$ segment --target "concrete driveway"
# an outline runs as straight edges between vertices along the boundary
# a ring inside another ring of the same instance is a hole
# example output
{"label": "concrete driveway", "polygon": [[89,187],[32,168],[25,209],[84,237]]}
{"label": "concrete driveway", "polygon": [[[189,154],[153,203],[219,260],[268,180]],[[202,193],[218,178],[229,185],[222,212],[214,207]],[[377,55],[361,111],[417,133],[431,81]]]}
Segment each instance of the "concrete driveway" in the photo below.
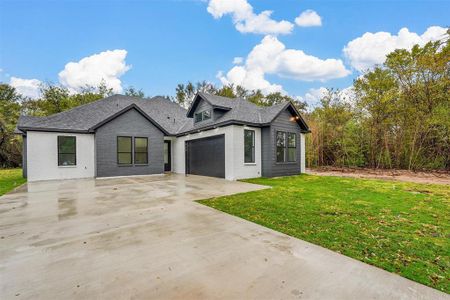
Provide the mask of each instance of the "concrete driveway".
{"label": "concrete driveway", "polygon": [[277,299],[449,299],[448,295],[330,251],[198,204],[192,200],[261,189],[261,186],[197,176],[168,175],[141,177],[32,183],[16,192],[0,198],[0,299],[41,298],[46,299],[91,298],[112,299],[145,298],[178,299],[240,299],[244,298]]}

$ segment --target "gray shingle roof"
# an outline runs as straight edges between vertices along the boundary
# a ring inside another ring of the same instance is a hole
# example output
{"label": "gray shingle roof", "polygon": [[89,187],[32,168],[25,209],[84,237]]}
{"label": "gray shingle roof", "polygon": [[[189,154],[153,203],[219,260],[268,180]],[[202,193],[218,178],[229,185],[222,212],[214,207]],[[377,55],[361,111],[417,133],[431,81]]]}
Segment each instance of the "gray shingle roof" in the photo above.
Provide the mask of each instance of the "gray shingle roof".
{"label": "gray shingle roof", "polygon": [[215,96],[203,93],[198,94],[216,107],[220,107],[230,109],[223,116],[211,122],[203,124],[200,123],[194,124],[193,118],[187,118],[187,111],[177,104],[163,97],[157,97],[144,99],[120,95],[115,95],[59,113],[45,117],[40,117],[20,116],[17,128],[23,131],[30,130],[66,131],[71,132],[89,132],[97,125],[125,110],[131,106],[135,106],[144,113],[170,135],[176,135],[198,130],[207,127],[236,122],[238,123],[258,125],[267,125],[283,110],[289,105],[289,101],[269,107],[259,107],[252,103],[240,98],[231,99],[225,97]]}
{"label": "gray shingle roof", "polygon": [[179,133],[181,133],[199,130],[205,127],[209,127],[219,125],[225,123],[238,122],[238,123],[258,125],[268,125],[280,112],[286,108],[289,102],[286,102],[268,107],[261,107],[241,98],[233,98],[235,99],[224,98],[229,100],[228,107],[232,108],[221,117],[211,122],[205,124],[199,123],[194,123],[192,120],[184,124]]}
{"label": "gray shingle roof", "polygon": [[76,131],[85,132],[104,120],[114,115],[133,104],[137,106],[164,129],[171,134],[175,134],[186,120],[186,110],[181,107],[177,104],[163,97],[156,97],[147,99],[118,95],[114,95],[109,97],[59,113],[45,117],[34,117],[22,116],[19,120],[18,129],[26,128],[49,129],[63,131]]}
{"label": "gray shingle roof", "polygon": [[241,99],[239,98],[231,98],[214,95],[209,94],[201,92],[198,93],[198,94],[212,104],[213,106],[226,108],[230,108],[230,109],[234,107],[234,101],[232,100]]}

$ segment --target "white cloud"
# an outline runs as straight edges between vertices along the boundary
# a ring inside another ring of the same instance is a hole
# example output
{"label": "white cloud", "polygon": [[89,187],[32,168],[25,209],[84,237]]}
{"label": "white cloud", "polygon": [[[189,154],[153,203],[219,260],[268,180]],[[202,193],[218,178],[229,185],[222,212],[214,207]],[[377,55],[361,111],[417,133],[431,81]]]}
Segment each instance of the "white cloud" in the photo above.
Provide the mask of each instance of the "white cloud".
{"label": "white cloud", "polygon": [[[298,96],[296,97],[298,100],[306,102],[310,110],[320,105],[320,101],[327,93],[327,88],[323,87],[318,88],[312,88],[307,91],[303,96]],[[353,86],[349,86],[349,87],[341,89],[340,88],[338,96],[344,103],[354,104],[355,96]]]}
{"label": "white cloud", "polygon": [[36,79],[26,79],[14,77],[10,77],[10,85],[15,88],[18,93],[26,97],[30,98],[35,99],[40,97],[40,87],[42,83],[42,82]]}
{"label": "white cloud", "polygon": [[246,0],[210,0],[208,5],[207,10],[213,17],[217,19],[228,14],[232,15],[233,22],[237,30],[242,33],[273,34],[290,34],[293,28],[293,23],[284,20],[280,21],[276,21],[271,18],[272,11],[267,10],[257,14],[254,13],[253,8]]}
{"label": "white cloud", "polygon": [[233,62],[233,64],[239,65],[243,63],[244,60],[243,57],[234,57]]}
{"label": "white cloud", "polygon": [[132,67],[126,65],[125,59],[127,54],[127,50],[109,50],[86,57],[77,62],[70,62],[66,64],[64,70],[58,74],[60,83],[72,90],[79,91],[87,86],[98,86],[103,81],[108,88],[112,88],[115,93],[121,93],[122,89],[120,77]]}
{"label": "white cloud", "polygon": [[260,70],[249,70],[244,66],[235,66],[225,75],[220,71],[217,76],[224,85],[233,84],[242,86],[250,90],[261,90],[265,94],[276,92],[280,92],[286,95],[286,91],[284,91],[282,86],[277,84],[272,84],[264,78],[264,73]]}
{"label": "white cloud", "polygon": [[308,90],[305,94],[305,95],[296,97],[298,100],[303,101],[307,103],[309,108],[311,109],[312,108],[317,107],[320,102],[320,99],[326,94],[327,90],[324,86],[319,88],[312,88]]}
{"label": "white cloud", "polygon": [[366,32],[361,36],[351,41],[344,47],[343,51],[344,55],[348,58],[351,65],[359,71],[363,71],[372,67],[377,64],[381,64],[385,61],[386,55],[395,50],[396,49],[410,49],[416,44],[423,45],[430,41],[434,41],[443,38],[447,29],[439,26],[431,26],[421,35],[409,31],[408,28],[401,28],[397,35],[393,35],[388,32],[375,32],[377,33]]}
{"label": "white cloud", "polygon": [[329,79],[345,77],[351,73],[346,69],[342,61],[338,59],[327,59],[323,60],[314,56],[306,54],[302,50],[286,49],[285,45],[279,41],[276,37],[268,35],[262,39],[261,43],[255,46],[246,58],[244,65],[234,67],[225,75],[219,74],[219,78],[223,84],[231,84],[240,85],[248,89],[260,89],[266,93],[283,91],[282,85],[271,84],[265,78],[265,74],[270,74],[285,78],[306,81],[325,81]]}
{"label": "white cloud", "polygon": [[298,26],[303,27],[321,26],[322,25],[322,21],[320,15],[319,15],[313,10],[308,9],[308,10],[302,12],[295,20],[295,22]]}

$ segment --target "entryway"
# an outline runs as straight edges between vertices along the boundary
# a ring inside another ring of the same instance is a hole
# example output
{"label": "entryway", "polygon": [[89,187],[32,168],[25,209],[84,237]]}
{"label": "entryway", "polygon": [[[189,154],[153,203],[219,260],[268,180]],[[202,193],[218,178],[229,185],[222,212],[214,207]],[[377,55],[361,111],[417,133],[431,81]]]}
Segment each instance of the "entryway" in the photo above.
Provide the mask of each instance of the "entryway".
{"label": "entryway", "polygon": [[165,140],[164,143],[164,171],[166,172],[170,172],[171,170],[171,141],[167,140]]}

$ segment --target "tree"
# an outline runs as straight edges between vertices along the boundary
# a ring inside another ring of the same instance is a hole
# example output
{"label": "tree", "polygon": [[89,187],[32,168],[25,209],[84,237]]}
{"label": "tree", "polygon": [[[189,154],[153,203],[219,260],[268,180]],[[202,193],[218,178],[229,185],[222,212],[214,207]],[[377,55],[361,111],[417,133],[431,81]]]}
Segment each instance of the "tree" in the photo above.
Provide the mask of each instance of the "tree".
{"label": "tree", "polygon": [[215,94],[219,96],[227,97],[232,98],[236,98],[235,89],[233,85],[231,84],[229,85],[225,85],[221,88],[217,90],[216,90]]}
{"label": "tree", "polygon": [[312,132],[307,141],[308,145],[308,156],[310,165],[337,165],[341,166],[345,165],[350,161],[356,160],[352,155],[360,149],[352,149],[352,143],[357,142],[349,139],[353,125],[352,121],[354,114],[350,104],[343,101],[342,92],[338,90],[328,89],[324,96],[320,100],[320,106],[315,109],[308,117],[310,128]]}
{"label": "tree", "polygon": [[21,102],[23,101],[23,97],[17,93],[15,88],[7,84],[0,84],[0,167],[15,167],[20,165],[21,159],[20,142],[15,135],[14,131],[20,112]]}
{"label": "tree", "polygon": [[188,108],[191,104],[194,99],[195,95],[199,92],[203,92],[211,94],[216,94],[217,90],[213,84],[206,81],[196,82],[196,86],[192,82],[188,82],[185,86],[185,84],[178,84],[176,88],[176,92],[175,101],[184,108]]}
{"label": "tree", "polygon": [[355,98],[353,102],[346,101],[336,90],[330,90],[321,100],[321,105],[306,115],[313,134],[307,138],[307,151],[308,165],[359,166],[378,168],[398,168],[414,170],[421,169],[441,169],[450,170],[450,63],[450,49],[448,34],[439,41],[430,42],[423,46],[416,45],[410,50],[398,49],[387,55],[385,63],[368,71],[354,81],[353,87]]}
{"label": "tree", "polygon": [[129,87],[125,89],[124,94],[127,96],[129,96],[141,98],[145,98],[145,94],[142,89],[136,89],[132,86],[129,86]]}
{"label": "tree", "polygon": [[75,107],[93,102],[113,94],[112,88],[107,88],[103,80],[98,87],[86,86],[79,92],[71,91],[67,88],[63,86],[47,83],[41,86],[41,98],[37,99],[27,99],[23,102],[21,110],[24,114],[36,116],[45,116],[61,112]]}
{"label": "tree", "polygon": [[389,143],[392,140],[391,133],[396,120],[394,115],[398,98],[398,92],[395,81],[388,70],[377,67],[371,72],[366,73],[365,75],[354,82],[354,89],[357,96],[356,106],[359,110],[362,122],[366,128],[369,153],[368,154],[368,164],[373,167],[387,166],[392,167],[392,158],[391,156],[393,144]]}

